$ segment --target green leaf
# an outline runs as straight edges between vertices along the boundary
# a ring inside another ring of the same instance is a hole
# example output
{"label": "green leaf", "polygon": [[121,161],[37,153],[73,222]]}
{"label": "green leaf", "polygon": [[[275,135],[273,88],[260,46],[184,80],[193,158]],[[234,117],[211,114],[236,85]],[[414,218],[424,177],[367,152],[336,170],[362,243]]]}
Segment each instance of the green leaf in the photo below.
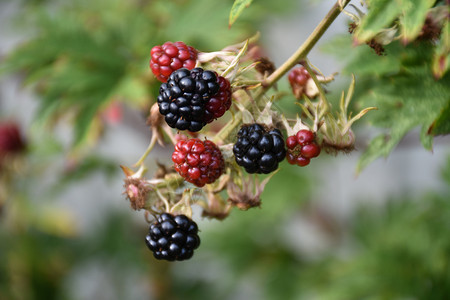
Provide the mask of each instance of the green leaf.
{"label": "green leaf", "polygon": [[335,49],[336,55],[347,60],[346,66],[343,73],[356,75],[357,81],[353,101],[358,108],[369,107],[377,107],[379,111],[366,115],[364,119],[376,127],[382,128],[383,133],[372,140],[360,159],[357,170],[359,172],[378,157],[386,157],[391,152],[407,133],[416,128],[420,129],[420,139],[425,149],[431,150],[434,136],[440,134],[448,134],[450,130],[449,104],[450,100],[450,73],[445,74],[441,79],[436,79],[432,71],[432,63],[436,46],[426,41],[405,46],[398,41],[386,46],[386,55],[378,56],[366,45],[352,47],[351,39],[347,36],[335,40],[324,48],[331,53]]}
{"label": "green leaf", "polygon": [[355,37],[361,42],[365,42],[370,40],[378,33],[385,28],[390,27],[392,23],[396,18],[402,12],[402,8],[397,1],[389,0],[372,0],[369,4],[369,11],[362,20],[355,33]]}
{"label": "green leaf", "polygon": [[[36,118],[40,123],[53,126],[61,119],[74,121],[74,145],[80,146],[91,137],[99,119],[97,113],[113,99],[134,107],[148,106],[155,99],[159,89],[160,82],[155,79],[148,67],[149,51],[154,46],[169,41],[182,41],[204,51],[213,51],[242,40],[253,34],[258,24],[269,13],[276,11],[275,6],[282,8],[279,12],[287,12],[295,0],[280,0],[275,4],[270,0],[260,0],[257,7],[233,30],[229,30],[227,24],[229,16],[229,1],[192,0],[184,1],[174,1],[158,0],[151,1],[89,0],[65,1],[57,6],[50,5],[55,1],[48,1],[48,5],[28,6],[17,13],[17,22],[26,33],[29,39],[9,53],[0,65],[0,75],[21,71],[26,84],[32,84],[39,98],[39,107]],[[209,18],[198,18],[206,14]]]}
{"label": "green leaf", "polygon": [[433,72],[436,78],[440,78],[449,70],[450,66],[450,23],[447,18],[443,25],[440,40],[435,50],[433,58],[433,62],[432,66]]}
{"label": "green leaf", "polygon": [[[353,73],[359,76],[364,75],[373,75],[375,74],[380,75],[388,73],[394,73],[399,71],[402,62],[394,55],[390,55],[379,56],[369,46],[353,46],[351,35],[336,36],[330,43],[320,47],[325,52],[333,55],[341,60],[347,61],[347,67],[342,71],[346,74],[350,74]],[[395,52],[399,52],[396,48]],[[391,51],[395,50],[389,49]]]}
{"label": "green leaf", "polygon": [[355,33],[355,36],[360,43],[367,42],[374,38],[384,30],[395,26],[399,26],[400,36],[402,40],[408,42],[413,40],[419,35],[430,8],[435,4],[435,0],[372,0],[368,2],[368,12],[362,19]]}
{"label": "green leaf", "polygon": [[235,1],[231,9],[229,17],[229,26],[231,27],[236,20],[241,14],[245,8],[249,7],[253,0],[235,0]]}
{"label": "green leaf", "polygon": [[[366,118],[376,125],[388,129],[388,133],[380,136],[370,143],[368,148],[361,158],[358,165],[358,172],[375,159],[381,156],[387,156],[400,141],[406,133],[418,126],[422,127],[421,140],[425,148],[431,149],[432,143],[432,136],[430,136],[429,127],[436,123],[443,114],[444,108],[448,106],[450,97],[450,87],[446,83],[450,81],[450,76],[444,77],[441,81],[436,81],[426,68],[412,69],[408,72],[385,77],[373,82],[371,87],[359,100],[361,105],[365,106],[369,105],[378,107],[379,111],[375,114],[371,114]],[[448,116],[444,116],[444,120],[448,122]]]}
{"label": "green leaf", "polygon": [[450,97],[447,104],[447,105],[441,112],[441,113],[437,119],[433,123],[429,128],[427,132],[430,134],[435,135],[439,135],[450,134]]}
{"label": "green leaf", "polygon": [[93,123],[95,117],[100,106],[100,103],[90,105],[86,105],[78,114],[78,116],[75,121],[74,128],[75,131],[74,146],[80,146],[82,143],[87,141],[90,133],[95,135],[95,131],[93,128],[94,124]]}
{"label": "green leaf", "polygon": [[149,95],[148,94],[148,90],[145,82],[138,77],[133,75],[128,75],[123,78],[112,91],[108,98],[119,98],[119,100],[128,103],[134,103],[138,106],[143,106],[147,103]]}
{"label": "green leaf", "polygon": [[414,40],[419,34],[422,28],[428,13],[428,9],[433,6],[435,0],[413,0],[415,1],[407,0],[403,0],[401,5],[403,9],[403,11],[400,17],[399,22],[401,25],[401,35],[403,40],[408,42]]}

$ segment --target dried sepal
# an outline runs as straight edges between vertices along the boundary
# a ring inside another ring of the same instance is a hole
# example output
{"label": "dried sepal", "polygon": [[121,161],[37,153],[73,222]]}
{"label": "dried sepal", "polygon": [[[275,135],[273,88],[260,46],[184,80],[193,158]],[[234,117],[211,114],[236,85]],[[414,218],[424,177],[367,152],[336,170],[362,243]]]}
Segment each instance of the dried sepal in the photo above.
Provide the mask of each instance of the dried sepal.
{"label": "dried sepal", "polygon": [[[317,97],[320,93],[320,91],[317,85],[314,81],[313,78],[309,78],[307,81],[303,91],[298,93],[301,95],[303,94],[310,99],[313,99]],[[329,76],[320,75],[316,75],[317,81],[321,84],[328,83],[334,80],[334,76],[337,74],[333,74]]]}
{"label": "dried sepal", "polygon": [[198,53],[198,66],[208,69],[213,69],[221,76],[225,77],[231,84],[233,88],[233,92],[239,89],[253,89],[261,86],[262,80],[274,70],[273,63],[269,60],[257,54],[258,50],[254,43],[259,35],[256,36],[236,45],[229,46],[219,51],[207,53]]}
{"label": "dried sepal", "polygon": [[260,111],[256,106],[255,109],[256,113],[257,111],[257,115],[256,122],[258,123],[267,125],[267,127],[272,128],[277,126],[274,125],[281,123],[281,113],[276,110],[272,109],[273,101],[276,98],[272,96],[265,104],[264,108]]}
{"label": "dried sepal", "polygon": [[292,136],[296,134],[299,131],[303,129],[306,130],[311,130],[307,125],[303,123],[299,116],[297,115],[295,122],[293,126],[290,126],[288,121],[283,115],[282,118],[282,122],[285,129],[287,133],[287,136]]}
{"label": "dried sepal", "polygon": [[353,131],[350,129],[353,123],[363,117],[368,111],[378,109],[375,107],[369,107],[362,110],[352,118],[352,112],[348,113],[348,108],[353,95],[355,83],[355,77],[352,75],[352,80],[346,96],[344,92],[342,92],[340,102],[339,111],[334,115],[330,112],[325,115],[325,119],[320,129],[323,136],[323,141],[322,146],[329,152],[338,152],[336,151],[349,152],[354,150],[355,138]]}
{"label": "dried sepal", "polygon": [[124,193],[130,202],[131,206],[134,210],[139,210],[144,208],[149,194],[155,188],[142,177],[145,170],[144,166],[141,166],[137,172],[134,172],[129,168],[125,166],[120,166],[122,169],[126,177],[124,180],[124,186],[125,190]]}
{"label": "dried sepal", "polygon": [[262,78],[266,78],[275,71],[275,66],[273,62],[266,57],[261,57],[256,60],[256,64],[255,67],[256,71],[262,75]]}
{"label": "dried sepal", "polygon": [[236,106],[239,110],[242,115],[242,121],[245,125],[247,123],[251,123],[255,122],[254,116],[253,115],[246,107],[239,103],[235,103]]}
{"label": "dried sepal", "polygon": [[248,48],[249,42],[249,40],[246,40],[243,46],[239,51],[237,54],[226,69],[222,72],[221,76],[225,77],[230,80],[231,83],[238,75],[238,72],[240,65],[241,58],[244,56]]}
{"label": "dried sepal", "polygon": [[198,66],[206,67],[210,69],[216,70],[220,75],[226,78],[231,82],[239,75],[239,71],[242,59],[243,60],[249,45],[249,40],[246,40],[239,48],[235,47],[231,48],[227,48],[220,51],[205,53],[207,52],[203,52],[199,53],[197,58]]}
{"label": "dried sepal", "polygon": [[[130,202],[133,209],[137,210],[144,209],[154,213],[169,212],[172,207],[177,204],[182,197],[183,191],[187,188],[191,188],[186,183],[182,177],[175,173],[169,171],[163,175],[160,171],[159,176],[148,180],[143,177],[146,169],[142,163],[139,169],[135,172],[128,167],[122,166],[121,167],[126,177],[124,180],[125,194]],[[167,170],[167,168],[163,165],[163,169]]]}
{"label": "dried sepal", "polygon": [[261,199],[260,197],[265,187],[265,186],[276,172],[274,172],[263,180],[260,184],[258,176],[250,176],[246,179],[242,178],[242,185],[236,183],[232,180],[229,181],[227,186],[228,200],[232,205],[237,207],[242,210],[247,210],[253,207],[260,207],[261,203]]}
{"label": "dried sepal", "polygon": [[208,191],[206,196],[207,198],[207,205],[203,207],[202,216],[205,217],[221,220],[225,219],[229,214],[231,209],[231,205],[224,200],[220,194],[210,191]]}

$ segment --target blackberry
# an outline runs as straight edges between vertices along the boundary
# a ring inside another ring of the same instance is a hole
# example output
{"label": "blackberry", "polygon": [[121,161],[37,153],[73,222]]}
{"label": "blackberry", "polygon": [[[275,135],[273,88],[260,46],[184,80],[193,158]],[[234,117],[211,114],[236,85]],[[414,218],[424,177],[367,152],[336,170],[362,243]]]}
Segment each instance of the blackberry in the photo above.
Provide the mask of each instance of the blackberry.
{"label": "blackberry", "polygon": [[200,131],[207,122],[205,114],[207,104],[210,99],[219,92],[220,88],[216,74],[212,71],[203,70],[202,68],[195,68],[191,70],[183,68],[173,72],[169,77],[169,80],[161,85],[157,99],[160,113],[165,116],[165,121],[170,127],[193,132]]}
{"label": "blackberry", "polygon": [[284,159],[286,155],[286,150],[284,146],[284,141],[282,133],[277,129],[268,130],[263,125],[255,123],[256,124],[247,124],[242,126],[237,135],[237,141],[233,147],[233,151],[237,164],[245,168],[248,173],[262,173],[266,174],[276,170],[278,167],[278,163]]}
{"label": "blackberry", "polygon": [[188,46],[184,43],[179,41],[174,43],[171,42],[167,42],[160,46],[154,46],[151,51],[150,67],[153,73],[159,81],[163,82],[167,82],[168,77],[172,74],[172,72],[181,68],[193,69],[195,67],[197,58],[197,50],[190,46]]}
{"label": "blackberry", "polygon": [[296,164],[302,167],[307,165],[310,163],[310,159],[318,156],[321,150],[315,139],[315,134],[309,130],[303,129],[298,131],[295,135],[289,136],[286,140],[287,152],[286,156],[288,163],[295,165]]}
{"label": "blackberry", "polygon": [[221,76],[218,76],[218,83],[220,87],[219,91],[214,95],[210,99],[206,104],[205,117],[205,122],[209,123],[216,119],[220,117],[231,107],[232,101],[231,95],[232,95],[230,82],[225,78]]}
{"label": "blackberry", "polygon": [[163,213],[157,217],[157,220],[150,226],[149,231],[146,237],[146,246],[152,251],[155,258],[161,260],[175,261],[176,260],[180,261],[189,259],[193,256],[193,252],[200,244],[200,239],[198,235],[198,228],[196,223],[185,215],[174,215],[167,213]]}
{"label": "blackberry", "polygon": [[289,72],[288,79],[292,89],[294,95],[297,99],[301,99],[304,93],[305,95],[306,93],[306,86],[308,81],[311,77],[307,70],[302,66],[301,67],[297,67],[293,69]]}
{"label": "blackberry", "polygon": [[212,183],[221,176],[224,171],[225,167],[224,159],[220,150],[212,141],[206,140],[202,141],[199,139],[194,138],[187,140],[181,140],[176,144],[175,149],[172,155],[172,160],[174,163],[174,168],[186,181],[190,182],[199,187]]}

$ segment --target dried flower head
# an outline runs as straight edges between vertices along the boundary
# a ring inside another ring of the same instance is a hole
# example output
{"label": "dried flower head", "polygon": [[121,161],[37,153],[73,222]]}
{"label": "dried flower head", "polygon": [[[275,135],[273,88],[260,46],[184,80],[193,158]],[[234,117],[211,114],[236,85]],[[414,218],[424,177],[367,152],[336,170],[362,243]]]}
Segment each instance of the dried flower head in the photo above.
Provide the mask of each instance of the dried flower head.
{"label": "dried flower head", "polygon": [[260,207],[261,203],[260,195],[261,195],[263,191],[265,186],[271,178],[276,172],[274,172],[260,183],[257,176],[249,176],[247,180],[243,180],[242,184],[242,188],[231,180],[227,183],[228,200],[231,204],[237,207],[242,210],[247,210],[253,207]]}

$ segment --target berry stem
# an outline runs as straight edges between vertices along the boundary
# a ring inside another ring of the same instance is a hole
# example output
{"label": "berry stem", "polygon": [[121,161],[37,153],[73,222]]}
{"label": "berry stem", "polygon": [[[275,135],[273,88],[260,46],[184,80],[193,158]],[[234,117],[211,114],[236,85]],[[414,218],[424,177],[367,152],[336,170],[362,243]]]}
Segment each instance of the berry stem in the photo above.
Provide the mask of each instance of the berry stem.
{"label": "berry stem", "polygon": [[263,87],[254,98],[258,99],[280,79],[284,75],[293,67],[307,56],[310,51],[334,21],[344,8],[351,0],[338,0],[331,9],[326,16],[322,20],[306,40],[297,50],[294,54],[290,57],[277,69],[264,81],[262,85]]}
{"label": "berry stem", "polygon": [[149,145],[144,153],[140,158],[135,164],[134,166],[139,166],[143,165],[145,159],[146,159],[149,154],[153,149],[155,145],[157,140],[155,135],[153,135],[149,144]]}
{"label": "berry stem", "polygon": [[165,198],[157,188],[156,191],[156,192],[161,201],[164,203],[165,207],[165,211],[169,212],[170,211],[170,207],[168,199]]}
{"label": "berry stem", "polygon": [[[254,96],[254,101],[257,103],[270,88],[284,75],[294,66],[306,57],[318,41],[337,17],[351,0],[337,0],[326,16],[322,20],[306,40],[297,50],[294,54],[290,57],[277,69],[267,78],[262,82],[262,86]],[[232,121],[219,132],[214,139],[215,142],[224,141],[234,129],[236,127],[241,123],[243,114],[239,112]],[[252,101],[246,101],[241,104],[246,108],[249,106]]]}

